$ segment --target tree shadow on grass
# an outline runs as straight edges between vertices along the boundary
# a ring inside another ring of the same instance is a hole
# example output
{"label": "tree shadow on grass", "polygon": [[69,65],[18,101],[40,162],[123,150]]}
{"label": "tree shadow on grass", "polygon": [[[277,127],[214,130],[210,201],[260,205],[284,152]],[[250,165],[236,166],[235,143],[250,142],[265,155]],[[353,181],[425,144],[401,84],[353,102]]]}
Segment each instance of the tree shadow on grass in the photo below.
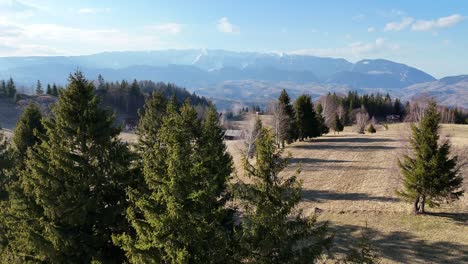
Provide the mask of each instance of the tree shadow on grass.
{"label": "tree shadow on grass", "polygon": [[367,143],[386,142],[395,142],[396,140],[388,138],[373,138],[353,137],[323,137],[321,138],[313,139],[312,143],[313,142],[318,142],[339,143]]}
{"label": "tree shadow on grass", "polygon": [[396,202],[400,200],[398,198],[381,196],[374,196],[363,193],[339,193],[331,191],[319,190],[303,189],[302,194],[303,200],[307,201],[318,202],[334,200],[341,201],[347,200],[350,201],[371,201],[392,202]]}
{"label": "tree shadow on grass", "polygon": [[323,163],[348,163],[353,161],[343,160],[324,159],[310,158],[289,158],[288,160],[289,164],[299,163],[304,164]]}
{"label": "tree shadow on grass", "polygon": [[[468,213],[458,213],[440,212],[426,212],[426,215],[440,217],[450,219],[454,221],[463,225],[467,225],[468,227]],[[468,233],[467,235],[467,241],[468,239]]]}
{"label": "tree shadow on grass", "polygon": [[326,145],[320,144],[322,145],[314,144],[312,141],[310,144],[304,145],[298,145],[292,146],[292,148],[310,150],[324,150],[333,149],[347,151],[365,151],[380,150],[384,150],[395,149],[398,147],[390,146],[385,146],[363,145]]}
{"label": "tree shadow on grass", "polygon": [[[456,243],[444,241],[436,241],[434,242],[420,239],[411,233],[403,231],[396,231],[388,233],[383,233],[374,229],[368,228],[366,230],[370,233],[373,238],[371,243],[379,250],[378,254],[385,259],[391,260],[398,263],[468,263],[468,246]],[[352,225],[337,225],[333,224],[329,226],[335,234],[335,245],[332,249],[332,253],[346,253],[352,243],[353,244],[363,227]]]}
{"label": "tree shadow on grass", "polygon": [[294,166],[299,165],[303,168],[308,168],[311,170],[315,169],[316,170],[339,170],[343,169],[352,170],[361,170],[359,171],[368,170],[380,170],[385,168],[374,166],[369,166],[349,165],[346,163],[351,163],[354,161],[342,160],[329,160],[325,159],[307,158],[291,158],[287,161],[289,161],[289,165]]}

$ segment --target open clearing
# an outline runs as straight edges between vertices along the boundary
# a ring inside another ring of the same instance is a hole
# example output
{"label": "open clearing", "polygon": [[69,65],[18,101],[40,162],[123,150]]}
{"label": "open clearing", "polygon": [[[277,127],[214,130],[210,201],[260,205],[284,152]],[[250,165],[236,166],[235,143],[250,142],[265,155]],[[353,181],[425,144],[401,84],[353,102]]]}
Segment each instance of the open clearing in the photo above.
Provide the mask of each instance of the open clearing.
{"label": "open clearing", "polygon": [[[284,171],[284,175],[291,175],[299,166],[302,171],[299,178],[303,181],[303,200],[300,206],[306,215],[314,214],[315,208],[319,208],[321,212],[318,217],[318,221],[329,221],[336,235],[333,253],[342,254],[344,250],[365,225],[374,236],[374,244],[379,250],[384,263],[468,263],[468,193],[458,202],[438,208],[428,208],[429,215],[416,216],[411,213],[411,204],[400,201],[394,192],[402,185],[397,164],[397,158],[407,151],[406,147],[409,134],[409,124],[390,125],[386,132],[380,126],[376,134],[359,135],[353,132],[351,127],[347,127],[344,132],[337,135],[331,134],[306,142],[297,142],[287,147],[286,152],[291,152],[290,166]],[[466,154],[468,147],[468,126],[456,125],[443,125],[441,131],[452,143],[454,152]],[[239,141],[227,141],[228,147],[234,157],[238,174],[242,175],[239,154],[243,144]],[[462,172],[465,177],[464,189],[468,190],[468,170],[466,166]]]}

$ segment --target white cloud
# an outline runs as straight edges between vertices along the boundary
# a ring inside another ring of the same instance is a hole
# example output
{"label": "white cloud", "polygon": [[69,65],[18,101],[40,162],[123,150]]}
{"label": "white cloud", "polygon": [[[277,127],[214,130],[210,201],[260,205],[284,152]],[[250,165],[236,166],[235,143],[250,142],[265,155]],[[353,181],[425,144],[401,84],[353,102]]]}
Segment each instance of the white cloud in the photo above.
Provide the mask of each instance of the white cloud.
{"label": "white cloud", "polygon": [[384,31],[400,31],[411,25],[413,23],[414,19],[410,17],[405,17],[399,22],[393,22],[387,23],[384,29]]}
{"label": "white cloud", "polygon": [[100,9],[96,8],[82,8],[78,10],[77,13],[81,15],[86,15],[102,13],[108,13],[112,10],[109,8]]}
{"label": "white cloud", "polygon": [[168,34],[175,35],[179,34],[182,30],[182,25],[177,23],[162,23],[164,24],[152,25],[146,27],[146,28],[151,31],[158,33]]}
{"label": "white cloud", "polygon": [[239,33],[240,31],[238,27],[234,25],[229,21],[227,17],[223,17],[218,21],[217,26],[218,31],[225,33]]}
{"label": "white cloud", "polygon": [[373,27],[370,27],[366,30],[370,33],[375,31],[375,28]]}
{"label": "white cloud", "polygon": [[435,20],[419,20],[417,21],[413,24],[411,29],[414,31],[428,31],[437,29],[441,29],[451,27],[459,23],[465,19],[466,18],[458,14],[453,15],[439,18]]}
{"label": "white cloud", "polygon": [[389,43],[383,38],[378,38],[371,42],[355,42],[351,43],[344,47],[332,48],[305,49],[292,51],[290,54],[313,55],[317,56],[342,57],[350,59],[362,59],[363,57],[367,57],[387,55],[390,53],[395,53],[400,50],[400,46],[396,44]]}
{"label": "white cloud", "polygon": [[55,24],[27,24],[15,23],[0,17],[0,56],[19,56],[42,55],[72,55],[87,54],[106,51],[127,50],[148,50],[174,48],[184,48],[183,44],[165,42],[158,34],[148,34],[148,29],[144,28],[127,31],[111,28],[86,28],[72,27]]}

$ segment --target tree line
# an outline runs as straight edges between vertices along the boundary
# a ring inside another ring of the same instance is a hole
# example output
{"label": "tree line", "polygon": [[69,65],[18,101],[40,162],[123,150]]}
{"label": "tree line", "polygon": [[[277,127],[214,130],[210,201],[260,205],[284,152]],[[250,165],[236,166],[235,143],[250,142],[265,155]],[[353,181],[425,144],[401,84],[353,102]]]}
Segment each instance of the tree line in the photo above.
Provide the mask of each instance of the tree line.
{"label": "tree line", "polygon": [[96,81],[93,82],[98,94],[102,99],[103,104],[117,110],[126,115],[137,118],[138,116],[138,110],[142,108],[145,101],[145,97],[155,91],[160,92],[168,97],[174,96],[179,102],[183,102],[189,99],[192,105],[199,106],[208,106],[208,101],[206,98],[198,96],[189,92],[185,89],[174,84],[161,82],[155,82],[148,80],[139,81],[135,79],[130,83],[126,80],[111,82],[105,81],[102,75],[99,75]]}
{"label": "tree line", "polygon": [[[375,93],[359,95],[357,91],[349,91],[347,95],[340,96],[335,93],[330,93],[317,100],[328,127],[332,127],[336,114],[344,125],[350,125],[356,122],[356,114],[364,109],[370,117],[381,121],[385,121],[387,116],[392,115],[398,116],[398,121],[413,122],[419,122],[418,118],[425,110],[430,98],[419,97],[407,102],[403,104],[398,98],[391,98],[389,94]],[[468,124],[468,110],[456,107],[436,106],[441,116],[441,123]]]}

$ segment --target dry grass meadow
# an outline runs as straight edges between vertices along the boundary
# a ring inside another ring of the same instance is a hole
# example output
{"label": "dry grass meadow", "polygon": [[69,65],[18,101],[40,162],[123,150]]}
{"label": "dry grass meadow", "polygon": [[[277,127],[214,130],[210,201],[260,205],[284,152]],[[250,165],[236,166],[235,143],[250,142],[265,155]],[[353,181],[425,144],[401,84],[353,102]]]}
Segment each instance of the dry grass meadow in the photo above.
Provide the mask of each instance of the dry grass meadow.
{"label": "dry grass meadow", "polygon": [[[364,227],[373,235],[374,244],[379,250],[383,263],[468,263],[468,194],[455,203],[442,206],[436,209],[428,208],[429,214],[417,217],[411,213],[411,205],[399,200],[395,192],[401,185],[397,161],[398,157],[408,151],[406,147],[409,134],[409,124],[389,125],[388,131],[379,126],[376,134],[357,135],[349,126],[344,132],[336,135],[332,133],[306,142],[297,142],[287,147],[285,151],[291,153],[290,166],[283,172],[285,176],[290,175],[299,167],[302,171],[299,177],[303,182],[303,200],[300,206],[306,215],[313,214],[319,208],[318,221],[328,221],[335,234],[335,245],[332,253],[342,254],[347,246],[354,240]],[[441,134],[452,142],[454,152],[466,156],[468,148],[468,126],[456,125],[442,125]],[[228,147],[234,157],[238,174],[242,176],[242,170],[239,164],[242,142],[238,141],[227,141]],[[462,173],[465,177],[464,189],[468,191],[468,169],[466,165]]]}

